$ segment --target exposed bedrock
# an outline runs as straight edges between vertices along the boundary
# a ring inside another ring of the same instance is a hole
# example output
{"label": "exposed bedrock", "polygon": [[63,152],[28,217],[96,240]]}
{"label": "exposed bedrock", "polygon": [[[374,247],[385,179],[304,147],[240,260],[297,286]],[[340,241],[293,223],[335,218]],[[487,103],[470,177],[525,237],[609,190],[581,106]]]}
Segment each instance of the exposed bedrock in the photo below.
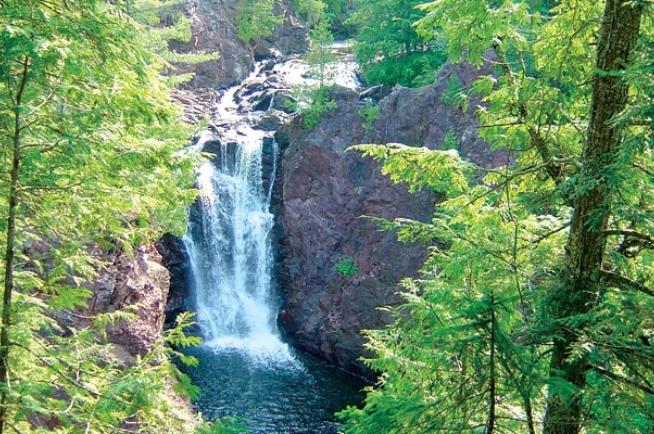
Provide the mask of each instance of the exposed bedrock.
{"label": "exposed bedrock", "polygon": [[[154,348],[161,339],[164,320],[164,309],[167,303],[170,285],[170,276],[168,271],[162,264],[162,258],[153,244],[137,247],[131,257],[119,250],[103,253],[98,250],[94,253],[106,264],[99,271],[92,284],[93,298],[88,301],[88,307],[77,312],[81,314],[70,319],[76,319],[70,325],[90,325],[91,315],[134,309],[135,318],[128,320],[122,319],[106,327],[105,331],[110,342],[117,345],[116,351],[124,352],[125,356],[142,356]],[[84,324],[84,318],[88,318],[88,324]]]}
{"label": "exposed bedrock", "polygon": [[192,0],[183,4],[183,11],[192,21],[192,35],[189,43],[171,42],[171,48],[182,53],[193,53],[202,51],[210,53],[219,53],[218,59],[193,65],[177,65],[177,72],[195,72],[195,78],[186,86],[191,89],[214,88],[229,86],[238,82],[245,78],[253,67],[255,58],[277,57],[277,56],[306,51],[308,47],[306,30],[294,15],[287,1],[276,3],[276,14],[286,16],[284,23],[276,27],[272,35],[257,42],[254,47],[238,39],[235,21],[237,0]]}
{"label": "exposed bedrock", "polygon": [[[382,90],[361,95],[355,91],[341,89],[332,93],[339,107],[326,114],[312,132],[304,129],[299,118],[277,132],[276,137],[282,151],[282,158],[275,187],[276,247],[279,259],[276,272],[283,301],[279,318],[282,326],[298,347],[348,369],[365,373],[366,369],[358,358],[364,355],[362,329],[381,328],[392,319],[378,307],[400,303],[398,282],[405,277],[416,276],[427,255],[421,245],[399,243],[394,233],[380,232],[374,222],[361,216],[370,216],[391,219],[399,217],[429,222],[438,194],[425,191],[409,195],[405,185],[394,185],[380,173],[380,165],[346,148],[361,143],[401,143],[439,149],[448,130],[457,136],[460,154],[482,166],[489,167],[506,164],[506,154],[491,151],[477,133],[478,124],[471,109],[465,113],[456,106],[442,102],[449,80],[457,79],[464,87],[480,74],[470,65],[444,67],[433,85],[416,89],[398,88],[389,93]],[[363,120],[357,113],[364,106],[363,99],[379,97],[380,114],[371,129],[363,129]],[[347,277],[333,268],[349,259],[357,266],[356,272]]]}

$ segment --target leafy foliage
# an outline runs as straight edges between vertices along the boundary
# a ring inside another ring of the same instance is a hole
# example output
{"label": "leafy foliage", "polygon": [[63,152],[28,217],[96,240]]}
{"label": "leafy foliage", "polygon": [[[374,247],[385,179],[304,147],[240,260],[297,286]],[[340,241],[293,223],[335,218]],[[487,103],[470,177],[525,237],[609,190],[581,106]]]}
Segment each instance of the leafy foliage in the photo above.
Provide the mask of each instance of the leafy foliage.
{"label": "leafy foliage", "polygon": [[[186,205],[195,198],[192,174],[196,159],[180,152],[191,131],[178,123],[179,109],[169,101],[167,84],[160,73],[165,64],[152,50],[159,39],[130,17],[127,10],[110,2],[91,0],[4,0],[0,17],[0,177],[0,229],[3,300],[0,352],[0,432],[10,428],[17,432],[133,432],[181,432],[187,428],[164,397],[171,378],[181,378],[165,356],[170,352],[161,341],[149,355],[129,363],[119,359],[102,334],[104,325],[119,319],[129,319],[133,314],[122,312],[95,317],[96,329],[75,325],[75,309],[85,305],[91,293],[86,287],[103,263],[94,246],[126,252],[167,232],[179,234],[185,232]],[[167,335],[178,344],[188,341],[178,329]]]}
{"label": "leafy foliage", "polygon": [[316,69],[319,80],[319,86],[324,87],[327,81],[333,78],[327,68],[329,64],[335,60],[336,56],[331,51],[334,40],[333,36],[329,28],[329,22],[324,19],[319,21],[316,25],[309,30],[310,44],[311,51],[303,56],[304,59],[315,72]]}
{"label": "leafy foliage", "polygon": [[348,421],[344,432],[429,433],[438,432],[571,434],[576,433],[650,433],[654,426],[651,310],[654,306],[652,183],[651,121],[648,116],[652,106],[649,75],[651,67],[652,4],[619,0],[556,2],[438,0],[422,6],[421,33],[446,38],[449,59],[481,65],[487,59],[495,59],[496,75],[480,77],[471,88],[484,99],[477,112],[482,124],[480,135],[507,154],[507,166],[492,169],[476,167],[462,160],[454,150],[431,151],[398,145],[357,147],[367,155],[384,162],[384,171],[395,181],[407,182],[411,190],[427,189],[447,193],[428,224],[404,219],[381,223],[383,228],[396,230],[401,240],[421,242],[431,249],[421,278],[404,281],[406,305],[391,311],[398,320],[386,330],[366,332],[375,357],[366,362],[382,374],[378,387],[370,388],[364,409],[350,408],[340,414]]}
{"label": "leafy foliage", "polygon": [[245,42],[250,42],[270,36],[273,32],[276,26],[282,23],[284,18],[282,15],[275,15],[274,8],[276,0],[238,0],[237,5],[235,22],[238,38]]}
{"label": "leafy foliage", "polygon": [[314,23],[329,19],[326,12],[327,6],[327,2],[320,0],[293,0],[292,2],[295,12],[305,19],[309,27],[313,26]]}
{"label": "leafy foliage", "polygon": [[459,150],[459,141],[456,132],[452,129],[448,129],[448,130],[443,140],[443,143],[440,150]]}
{"label": "leafy foliage", "polygon": [[467,111],[467,96],[463,90],[461,82],[455,77],[450,77],[447,82],[445,91],[441,97],[441,100],[443,103],[455,106],[463,111]]}
{"label": "leafy foliage", "polygon": [[362,126],[365,130],[373,130],[375,121],[379,118],[380,112],[379,106],[371,102],[365,102],[363,106],[359,109],[357,113],[359,117],[361,117],[363,121]]}
{"label": "leafy foliage", "polygon": [[336,108],[338,104],[330,97],[330,92],[331,88],[326,86],[316,88],[309,86],[299,86],[293,88],[293,100],[286,102],[286,108],[295,111],[302,116],[302,121],[305,127],[310,130],[316,127],[324,114]]}
{"label": "leafy foliage", "polygon": [[350,20],[356,25],[355,51],[364,76],[370,84],[380,84],[414,86],[433,82],[435,72],[445,61],[444,47],[436,35],[423,36],[418,34],[413,25],[418,20],[424,17],[424,13],[414,7],[424,2],[416,0],[407,1],[385,0],[354,0],[356,9]]}
{"label": "leafy foliage", "polygon": [[333,270],[338,273],[345,277],[350,277],[354,275],[358,272],[358,265],[354,262],[352,257],[348,256],[345,256],[338,261],[333,267]]}

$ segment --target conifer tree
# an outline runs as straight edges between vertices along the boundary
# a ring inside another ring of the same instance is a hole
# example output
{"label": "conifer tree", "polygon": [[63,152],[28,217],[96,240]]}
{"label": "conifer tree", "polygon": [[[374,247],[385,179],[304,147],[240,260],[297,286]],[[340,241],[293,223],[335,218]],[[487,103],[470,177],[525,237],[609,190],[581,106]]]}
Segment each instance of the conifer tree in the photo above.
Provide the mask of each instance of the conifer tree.
{"label": "conifer tree", "polygon": [[444,47],[437,34],[419,35],[413,25],[416,21],[423,17],[425,13],[415,8],[423,1],[417,0],[354,0],[356,10],[349,19],[357,27],[354,48],[364,76],[370,84],[381,84],[411,86],[432,83],[436,71],[445,60]]}
{"label": "conifer tree", "polygon": [[433,247],[425,267],[423,279],[407,282],[406,305],[397,312],[398,320],[390,329],[370,333],[370,346],[377,356],[368,363],[383,372],[381,386],[370,391],[364,408],[346,410],[347,432],[447,432],[498,433],[521,432],[555,434],[652,432],[654,425],[651,310],[654,306],[652,178],[651,121],[652,3],[637,0],[561,1],[548,11],[545,2],[439,0],[425,5],[419,31],[445,36],[451,61],[495,62],[496,75],[479,77],[470,90],[484,99],[476,111],[482,124],[480,135],[508,153],[507,166],[484,170],[460,159],[455,151],[435,151],[397,146],[363,146],[363,152],[385,162],[384,171],[415,189],[426,188],[448,193],[429,224],[400,220],[382,225],[397,230],[401,239],[419,240]]}
{"label": "conifer tree", "polygon": [[[92,295],[87,287],[101,263],[92,246],[120,249],[125,252],[166,232],[181,234],[185,228],[185,205],[195,197],[192,177],[193,159],[179,152],[189,136],[189,130],[178,123],[179,109],[169,101],[166,81],[159,75],[164,62],[151,52],[152,35],[130,17],[123,2],[91,0],[2,0],[0,19],[0,178],[0,243],[2,298],[0,333],[0,432],[132,432],[138,426],[139,432],[179,432],[183,428],[163,399],[168,377],[176,374],[170,363],[165,362],[163,343],[152,353],[128,366],[117,358],[103,340],[103,326],[112,319],[130,317],[129,313],[120,312],[95,318],[96,329],[65,327],[55,319],[68,316]],[[173,330],[168,337],[179,344],[189,343]]]}
{"label": "conifer tree", "polygon": [[256,44],[259,39],[270,36],[274,31],[276,26],[282,23],[284,19],[284,15],[276,15],[274,9],[276,0],[238,0],[237,5],[235,21],[238,37],[243,41],[252,44]]}

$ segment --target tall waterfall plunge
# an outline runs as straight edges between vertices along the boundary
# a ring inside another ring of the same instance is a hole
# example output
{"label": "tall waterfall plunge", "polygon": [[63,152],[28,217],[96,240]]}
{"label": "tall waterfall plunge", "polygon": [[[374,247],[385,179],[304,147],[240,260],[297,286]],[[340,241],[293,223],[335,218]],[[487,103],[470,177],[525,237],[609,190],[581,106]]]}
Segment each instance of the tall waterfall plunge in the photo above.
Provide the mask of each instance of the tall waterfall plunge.
{"label": "tall waterfall plunge", "polygon": [[262,164],[263,136],[254,133],[247,141],[243,141],[240,146],[222,145],[218,161],[205,163],[200,169],[197,183],[201,193],[198,204],[199,208],[183,239],[189,255],[195,295],[197,318],[208,346],[218,349],[242,349],[256,357],[279,358],[286,361],[291,357],[286,345],[280,340],[275,321],[275,315],[271,283],[272,254],[270,244],[270,234],[273,223],[273,216],[269,211],[273,179],[268,182],[267,192],[264,188]]}

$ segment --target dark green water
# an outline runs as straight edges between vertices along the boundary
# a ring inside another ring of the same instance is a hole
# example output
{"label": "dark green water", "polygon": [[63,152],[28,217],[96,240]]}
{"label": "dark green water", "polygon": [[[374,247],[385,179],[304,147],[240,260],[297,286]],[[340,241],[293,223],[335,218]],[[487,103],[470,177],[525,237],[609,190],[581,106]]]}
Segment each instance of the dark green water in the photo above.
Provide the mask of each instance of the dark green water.
{"label": "dark green water", "polygon": [[307,356],[298,354],[274,354],[267,357],[249,355],[247,351],[232,349],[213,349],[207,345],[187,351],[200,360],[199,368],[184,368],[201,390],[200,396],[196,403],[197,408],[209,420],[231,416],[238,416],[240,424],[246,426],[252,434],[336,434],[337,424],[333,413],[350,405],[359,405],[365,396],[360,390],[366,385],[361,379]]}

